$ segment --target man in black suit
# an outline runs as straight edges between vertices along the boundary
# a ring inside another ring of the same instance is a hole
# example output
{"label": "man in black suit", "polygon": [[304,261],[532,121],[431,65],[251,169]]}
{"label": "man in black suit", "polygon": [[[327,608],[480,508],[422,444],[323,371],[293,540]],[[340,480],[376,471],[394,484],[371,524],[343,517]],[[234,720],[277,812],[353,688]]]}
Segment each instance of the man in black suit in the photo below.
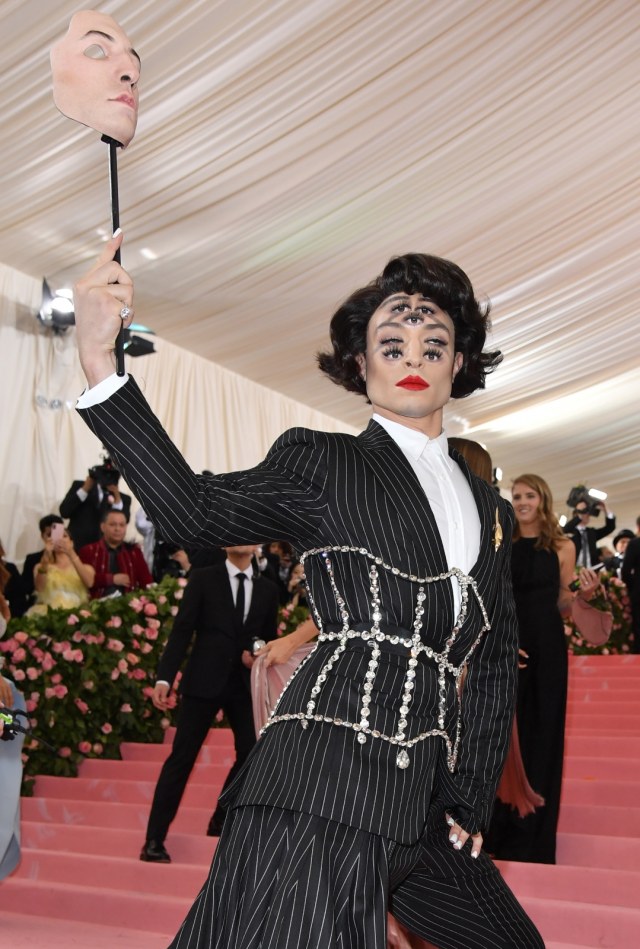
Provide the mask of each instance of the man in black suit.
{"label": "man in black suit", "polygon": [[375,414],[360,437],[297,428],[283,433],[256,468],[202,479],[191,470],[154,416],[133,379],[115,375],[112,343],[122,319],[127,326],[132,299],[132,280],[112,258],[123,237],[116,236],[74,290],[79,355],[90,387],[77,405],[90,428],[115,453],[121,470],[159,529],[176,543],[223,544],[273,537],[287,539],[301,557],[319,633],[317,645],[289,681],[248,760],[224,796],[229,812],[208,879],[172,945],[172,949],[224,949],[238,945],[267,945],[287,949],[385,945],[387,907],[415,935],[448,949],[543,949],[542,939],[481,847],[511,733],[517,669],[517,629],[510,573],[513,508],[449,449],[442,427],[444,403],[479,389],[502,355],[484,350],[489,310],[476,300],[469,278],[452,262],[419,253],[393,258],[375,279],[349,296],[330,321],[333,352],[320,354],[320,367],[336,384],[367,397]]}
{"label": "man in black suit", "polygon": [[595,566],[601,562],[597,541],[607,536],[615,530],[616,524],[616,517],[609,512],[604,502],[594,502],[605,515],[605,522],[602,527],[594,528],[589,526],[591,518],[588,501],[580,500],[573,511],[573,517],[563,527],[563,532],[571,537],[576,549],[576,565],[590,568]]}
{"label": "man in black suit", "polygon": [[640,653],[640,537],[630,540],[625,552],[621,570],[621,578],[627,587],[631,604],[633,641],[631,645],[631,651],[636,654]]}
{"label": "man in black suit", "polygon": [[131,497],[119,491],[118,482],[120,477],[119,472],[104,465],[91,468],[84,482],[75,480],[60,505],[61,516],[68,519],[68,529],[76,550],[101,540],[101,527],[102,515],[108,510],[117,510],[123,513],[128,523],[130,517]]}
{"label": "man in black suit", "polygon": [[[226,547],[226,560],[223,564],[193,570],[159,665],[153,700],[158,709],[167,709],[170,689],[195,634],[193,644],[180,686],[181,699],[173,748],[160,773],[148,822],[146,840],[139,858],[145,862],[171,862],[163,843],[170,825],[176,814],[191,771],[216,714],[223,708],[234,734],[236,761],[228,773],[224,786],[228,785],[244,762],[256,741],[250,691],[250,669],[253,662],[253,646],[275,639],[277,627],[278,593],[276,585],[254,573],[252,561],[257,546]],[[226,812],[219,804],[209,824],[208,835],[220,836]]]}

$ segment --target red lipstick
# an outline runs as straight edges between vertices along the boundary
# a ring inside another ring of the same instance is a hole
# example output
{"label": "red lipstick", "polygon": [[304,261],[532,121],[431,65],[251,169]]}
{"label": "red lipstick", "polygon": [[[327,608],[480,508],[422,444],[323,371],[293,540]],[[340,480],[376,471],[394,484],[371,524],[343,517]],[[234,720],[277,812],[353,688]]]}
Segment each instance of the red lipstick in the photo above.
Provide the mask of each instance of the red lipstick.
{"label": "red lipstick", "polygon": [[430,387],[427,381],[418,376],[407,376],[396,384],[397,387],[401,387],[411,391],[419,391]]}

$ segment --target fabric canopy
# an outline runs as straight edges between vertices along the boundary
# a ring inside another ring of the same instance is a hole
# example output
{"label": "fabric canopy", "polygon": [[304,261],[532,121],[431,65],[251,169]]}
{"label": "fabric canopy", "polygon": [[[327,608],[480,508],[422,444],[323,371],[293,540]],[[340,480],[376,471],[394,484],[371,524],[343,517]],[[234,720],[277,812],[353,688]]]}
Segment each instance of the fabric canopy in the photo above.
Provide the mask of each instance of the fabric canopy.
{"label": "fabric canopy", "polygon": [[[327,320],[344,295],[373,277],[391,255],[417,249],[453,258],[469,273],[478,291],[493,301],[494,345],[506,356],[484,392],[450,406],[448,428],[485,442],[508,480],[525,469],[548,479],[561,512],[570,486],[582,480],[607,491],[621,526],[631,526],[640,510],[637,455],[640,342],[635,328],[640,238],[638,115],[640,8],[635,0],[264,0],[113,0],[95,5],[122,23],[142,57],[141,110],[136,139],[119,158],[124,262],[136,280],[136,316],[165,340],[350,426],[360,427],[368,417],[365,402],[329,384],[314,368],[314,353],[327,344]],[[3,88],[0,262],[56,286],[72,281],[96,254],[109,226],[106,148],[94,133],[59,116],[51,99],[48,52],[78,4],[11,0],[0,7],[4,70]]]}

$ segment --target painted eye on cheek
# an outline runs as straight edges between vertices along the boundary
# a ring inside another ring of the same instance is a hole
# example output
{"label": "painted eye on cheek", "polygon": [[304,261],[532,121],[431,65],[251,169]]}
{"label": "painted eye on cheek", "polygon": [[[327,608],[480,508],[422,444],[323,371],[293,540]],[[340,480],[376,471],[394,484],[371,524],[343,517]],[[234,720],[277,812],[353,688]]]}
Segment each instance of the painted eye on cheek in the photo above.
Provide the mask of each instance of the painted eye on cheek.
{"label": "painted eye on cheek", "polygon": [[96,44],[93,44],[84,51],[84,55],[89,58],[97,60],[106,58],[106,53],[103,48]]}

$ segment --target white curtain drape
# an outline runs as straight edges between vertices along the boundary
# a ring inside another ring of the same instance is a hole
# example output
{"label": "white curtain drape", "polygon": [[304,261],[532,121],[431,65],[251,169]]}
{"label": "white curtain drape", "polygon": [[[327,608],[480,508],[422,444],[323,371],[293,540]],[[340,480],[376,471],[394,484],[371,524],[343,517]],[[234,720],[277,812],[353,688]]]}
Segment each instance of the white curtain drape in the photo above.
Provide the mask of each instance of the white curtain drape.
{"label": "white curtain drape", "polygon": [[[38,520],[42,515],[56,512],[73,479],[84,478],[88,468],[100,460],[101,445],[75,412],[75,401],[85,384],[76,353],[74,329],[58,337],[42,329],[35,318],[41,301],[41,282],[0,264],[0,404],[2,408],[2,454],[0,464],[0,535],[9,559],[20,562],[28,551],[39,549]],[[162,340],[154,339],[156,354],[127,360],[127,371],[132,371],[172,438],[195,470],[230,471],[249,467],[259,462],[276,437],[285,429],[297,425],[329,431],[354,431],[344,424]]]}

